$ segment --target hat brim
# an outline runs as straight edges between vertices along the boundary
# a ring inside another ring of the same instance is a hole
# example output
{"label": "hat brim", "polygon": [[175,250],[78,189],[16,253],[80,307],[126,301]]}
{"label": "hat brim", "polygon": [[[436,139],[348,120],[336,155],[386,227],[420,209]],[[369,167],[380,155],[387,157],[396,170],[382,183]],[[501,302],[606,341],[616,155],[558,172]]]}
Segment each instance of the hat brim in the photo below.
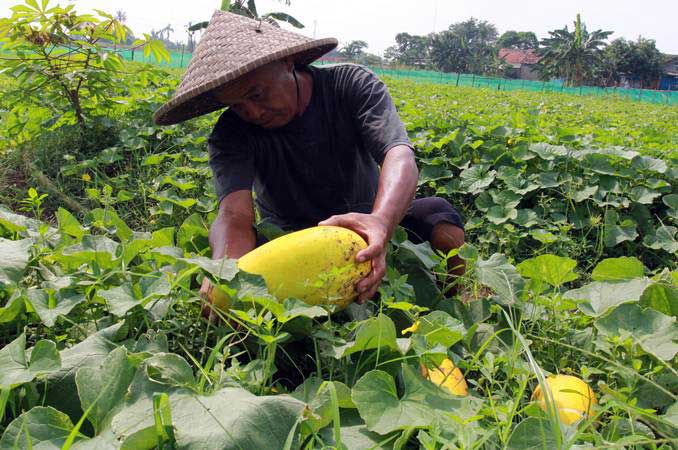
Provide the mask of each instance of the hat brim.
{"label": "hat brim", "polygon": [[214,97],[213,92],[235,82],[255,70],[269,63],[286,58],[290,58],[300,64],[309,64],[338,46],[338,42],[334,37],[309,41],[293,47],[257,58],[236,70],[191,89],[172,99],[157,110],[152,117],[156,125],[171,125],[219,110],[225,106]]}

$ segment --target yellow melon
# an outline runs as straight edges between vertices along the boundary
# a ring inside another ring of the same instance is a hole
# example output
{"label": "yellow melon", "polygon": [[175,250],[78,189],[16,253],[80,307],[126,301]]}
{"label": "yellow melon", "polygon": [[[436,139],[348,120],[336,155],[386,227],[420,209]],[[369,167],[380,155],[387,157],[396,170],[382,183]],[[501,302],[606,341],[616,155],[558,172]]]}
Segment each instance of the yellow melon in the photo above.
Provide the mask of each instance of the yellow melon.
{"label": "yellow melon", "polygon": [[462,396],[468,396],[468,386],[459,368],[457,368],[449,358],[445,358],[440,366],[428,369],[424,364],[420,364],[420,372],[425,378],[455,395]]}
{"label": "yellow melon", "polygon": [[[250,273],[260,275],[264,278],[269,292],[280,300],[293,296],[309,304],[334,304],[343,309],[357,297],[356,283],[366,276],[371,269],[371,262],[356,263],[356,254],[368,246],[360,235],[346,228],[333,226],[317,226],[290,233],[275,239],[242,256],[237,263],[238,269]],[[231,303],[230,298],[221,289],[215,288],[212,295],[213,304],[222,309],[228,309]]]}
{"label": "yellow melon", "polygon": [[[587,383],[577,377],[569,375],[555,375],[547,378],[546,381],[551,391],[555,405],[561,421],[567,425],[571,425],[584,417],[588,417],[591,411],[591,406],[598,404],[594,393]],[[540,385],[538,385],[534,391],[532,397],[532,401],[536,401],[543,410],[547,411],[546,401]]]}

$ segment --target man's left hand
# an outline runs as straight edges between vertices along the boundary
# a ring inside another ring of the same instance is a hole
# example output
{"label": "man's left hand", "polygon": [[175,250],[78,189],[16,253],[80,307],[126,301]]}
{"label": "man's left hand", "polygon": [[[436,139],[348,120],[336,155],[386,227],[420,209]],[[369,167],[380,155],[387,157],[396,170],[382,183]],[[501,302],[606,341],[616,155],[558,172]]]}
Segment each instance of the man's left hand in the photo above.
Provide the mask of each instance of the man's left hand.
{"label": "man's left hand", "polygon": [[390,237],[389,229],[385,221],[378,216],[373,214],[350,213],[342,215],[333,216],[319,223],[320,226],[338,226],[350,229],[362,236],[368,242],[368,247],[358,253],[355,258],[358,263],[371,260],[372,268],[369,274],[356,284],[356,288],[359,294],[357,302],[361,304],[375,295],[386,271],[386,254],[387,244]]}

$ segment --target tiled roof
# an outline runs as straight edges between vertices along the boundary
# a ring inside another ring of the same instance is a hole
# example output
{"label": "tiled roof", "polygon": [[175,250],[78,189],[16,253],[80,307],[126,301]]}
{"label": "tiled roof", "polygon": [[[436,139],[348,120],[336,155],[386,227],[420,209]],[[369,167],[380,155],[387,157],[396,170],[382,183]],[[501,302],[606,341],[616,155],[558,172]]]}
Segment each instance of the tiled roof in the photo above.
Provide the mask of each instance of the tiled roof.
{"label": "tiled roof", "polygon": [[530,49],[529,50],[513,49],[503,48],[499,50],[498,57],[504,61],[509,64],[518,66],[524,64],[535,64],[539,61],[539,57],[534,50]]}

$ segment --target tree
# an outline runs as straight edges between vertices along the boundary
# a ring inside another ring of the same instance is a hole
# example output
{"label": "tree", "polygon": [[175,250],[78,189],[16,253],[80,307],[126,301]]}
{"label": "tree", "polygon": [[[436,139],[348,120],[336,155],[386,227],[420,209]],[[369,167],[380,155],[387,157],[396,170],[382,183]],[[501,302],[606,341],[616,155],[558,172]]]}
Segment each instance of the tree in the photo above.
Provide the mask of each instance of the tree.
{"label": "tree", "polygon": [[388,60],[402,64],[415,67],[426,68],[430,65],[430,56],[431,36],[425,36],[411,35],[407,33],[398,33],[395,38],[396,45],[388,48],[385,52],[385,56]]}
{"label": "tree", "polygon": [[612,31],[595,30],[590,34],[578,13],[574,25],[574,29],[571,33],[567,27],[557,30],[549,31],[550,37],[542,40],[538,53],[541,57],[538,67],[542,78],[547,79],[554,77],[560,77],[565,79],[566,84],[580,86],[586,80],[593,80],[602,59],[602,50],[606,45],[605,41]]}
{"label": "tree", "polygon": [[466,21],[453,24],[445,31],[433,35],[431,41],[431,59],[438,69],[447,72],[460,72],[481,74],[494,72],[496,65],[496,59],[495,46],[498,35],[496,27],[490,23],[472,18]]}
{"label": "tree", "polygon": [[360,56],[361,56],[365,53],[364,51],[368,46],[367,42],[360,40],[354,40],[346,44],[342,48],[338,53],[343,56],[350,60],[356,60]]}
{"label": "tree", "polygon": [[[74,122],[80,127],[83,136],[87,130],[88,122],[97,111],[104,111],[115,104],[112,100],[114,88],[119,83],[117,76],[123,68],[122,59],[116,50],[110,50],[110,44],[116,45],[125,41],[129,28],[104,11],[97,11],[97,15],[79,15],[72,4],[64,7],[50,5],[48,1],[26,0],[25,4],[14,7],[12,17],[0,19],[0,41],[9,56],[0,59],[0,72],[11,73],[16,81],[16,90],[3,93],[10,98],[15,96],[22,101],[34,101],[39,104],[47,104],[54,113],[54,123],[59,124]],[[134,41],[135,48],[144,48],[145,53],[152,54],[156,59],[169,61],[169,54],[161,43],[145,34],[145,39]]]}
{"label": "tree", "polygon": [[[255,2],[255,0],[222,0],[220,10],[226,11],[254,19],[259,19],[277,27],[280,26],[278,22],[286,22],[297,28],[304,28],[303,24],[289,14],[281,12],[272,12],[261,15],[258,14]],[[193,32],[207,27],[209,22],[204,21],[189,26],[188,31]],[[283,0],[288,7],[291,4],[291,0]]]}
{"label": "tree", "polygon": [[537,49],[539,46],[539,40],[533,32],[525,32],[507,31],[500,36],[496,44],[497,49],[505,48],[526,50],[530,49]]}

